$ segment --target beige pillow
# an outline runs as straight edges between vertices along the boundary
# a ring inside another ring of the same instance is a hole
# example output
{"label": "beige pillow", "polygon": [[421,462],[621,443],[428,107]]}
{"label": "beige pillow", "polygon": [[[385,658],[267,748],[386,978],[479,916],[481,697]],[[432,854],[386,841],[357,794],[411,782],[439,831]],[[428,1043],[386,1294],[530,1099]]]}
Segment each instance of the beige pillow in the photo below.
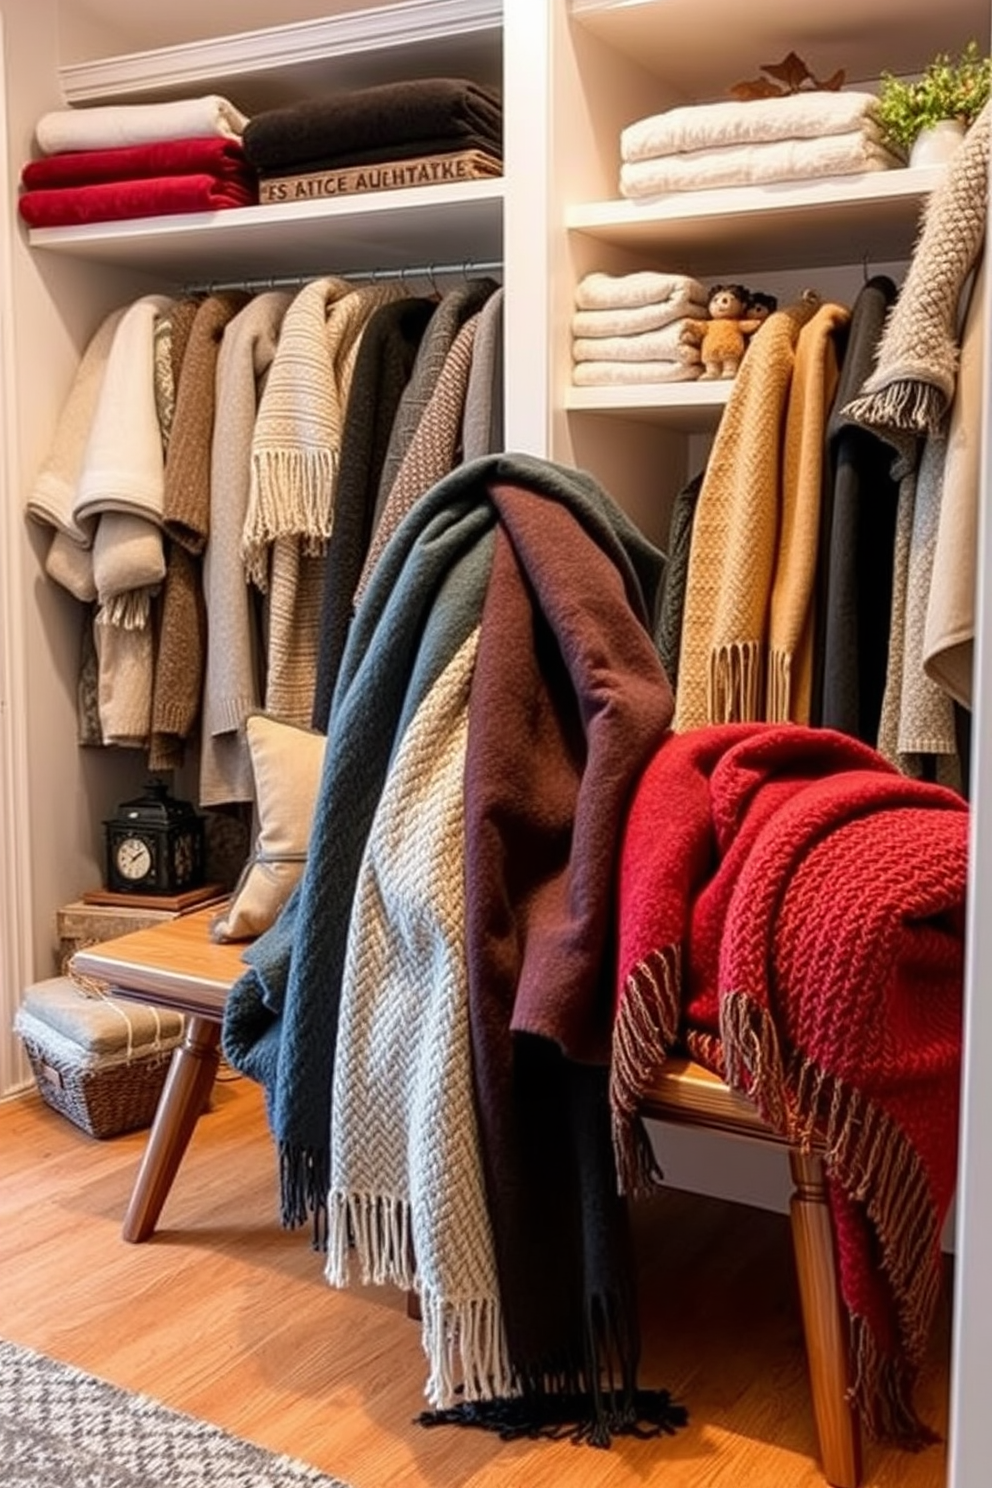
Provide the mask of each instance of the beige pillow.
{"label": "beige pillow", "polygon": [[215,941],[251,940],[270,927],[301,876],[305,862],[313,814],[321,776],[327,736],[259,713],[248,716],[245,727],[255,789],[255,813],[257,825],[256,847],[224,909],[215,917],[211,928]]}

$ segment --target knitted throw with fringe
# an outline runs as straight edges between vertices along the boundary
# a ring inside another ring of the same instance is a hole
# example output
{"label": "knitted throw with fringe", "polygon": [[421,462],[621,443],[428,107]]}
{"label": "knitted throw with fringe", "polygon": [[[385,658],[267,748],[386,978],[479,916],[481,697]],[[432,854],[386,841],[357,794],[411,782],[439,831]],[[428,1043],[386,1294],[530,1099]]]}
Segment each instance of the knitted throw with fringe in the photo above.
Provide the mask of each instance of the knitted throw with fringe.
{"label": "knitted throw with fringe", "polygon": [[958,311],[964,284],[983,247],[987,214],[991,103],[987,103],[971,126],[926,205],[919,234],[900,294],[887,320],[874,371],[865,382],[859,395],[846,406],[845,415],[865,427],[883,430],[899,429],[917,434],[939,433],[954,395],[959,357]]}
{"label": "knitted throw with fringe", "polygon": [[620,939],[611,1098],[621,1179],[630,1191],[647,1187],[657,1178],[636,1107],[670,1051],[680,1043],[751,1099],[771,1128],[799,1146],[822,1142],[838,1256],[840,1289],[851,1330],[854,1402],[869,1434],[915,1449],[934,1438],[914,1409],[913,1389],[928,1337],[940,1281],[940,1232],[955,1180],[969,808],[960,797],[942,787],[904,778],[868,747],[829,730],[773,725],[724,725],[668,738],[643,774],[629,813],[620,864]]}
{"label": "knitted throw with fringe", "polygon": [[774,313],[756,333],[736,377],[708,459],[694,518],[678,667],[675,726],[680,732],[712,722],[756,720],[763,716],[765,701],[765,655],[769,598],[775,569],[782,459],[789,392],[800,331],[818,309],[813,298]]}

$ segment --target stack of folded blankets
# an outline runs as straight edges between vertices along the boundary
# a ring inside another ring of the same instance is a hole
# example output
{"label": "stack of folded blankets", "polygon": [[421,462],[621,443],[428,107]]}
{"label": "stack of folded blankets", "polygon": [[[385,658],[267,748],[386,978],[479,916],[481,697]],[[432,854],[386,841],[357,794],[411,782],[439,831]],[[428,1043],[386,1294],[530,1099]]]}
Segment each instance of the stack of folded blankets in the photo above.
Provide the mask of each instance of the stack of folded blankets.
{"label": "stack of folded blankets", "polygon": [[699,281],[686,275],[646,270],[616,276],[596,271],[581,278],[576,287],[573,321],[573,383],[578,386],[640,384],[698,379],[702,370],[698,348],[679,344],[686,319],[708,319],[707,291]]}
{"label": "stack of folded blankets", "polygon": [[853,91],[806,90],[791,94],[744,101],[731,100],[676,108],[637,121],[621,131],[620,194],[639,201],[668,193],[741,185],[802,180],[870,172],[901,166],[906,162],[885,146],[878,116],[879,99],[872,93]]}
{"label": "stack of folded blankets", "polygon": [[257,177],[247,160],[240,140],[248,120],[230,101],[215,94],[161,103],[58,110],[45,114],[36,125],[35,138],[41,156],[22,167],[18,211],[31,228],[55,227],[246,206],[258,201]]}
{"label": "stack of folded blankets", "polygon": [[255,114],[244,134],[246,155],[258,173],[262,203],[486,177],[502,174],[502,106],[498,92],[470,80],[444,77],[402,81],[333,94]]}

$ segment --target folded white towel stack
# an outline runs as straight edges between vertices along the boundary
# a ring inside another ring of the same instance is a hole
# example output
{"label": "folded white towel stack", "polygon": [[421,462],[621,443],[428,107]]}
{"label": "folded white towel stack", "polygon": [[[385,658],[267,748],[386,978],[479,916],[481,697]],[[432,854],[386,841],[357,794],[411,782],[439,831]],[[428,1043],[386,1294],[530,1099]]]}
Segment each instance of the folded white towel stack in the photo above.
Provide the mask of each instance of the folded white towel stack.
{"label": "folded white towel stack", "polygon": [[578,386],[633,384],[694,380],[702,372],[697,353],[679,343],[685,319],[707,317],[707,290],[698,280],[686,275],[646,270],[618,276],[593,271],[578,282],[575,294],[576,308],[572,318],[573,348],[573,382]]}
{"label": "folded white towel stack", "polygon": [[621,131],[620,194],[631,199],[644,199],[672,192],[853,174],[892,168],[904,163],[883,144],[878,117],[878,98],[869,92],[812,90],[772,98],[682,106],[637,121]]}
{"label": "folded white towel stack", "polygon": [[223,96],[210,94],[199,97],[147,104],[125,104],[54,110],[42,116],[34,129],[39,151],[46,155],[74,151],[133,146],[171,140],[216,136],[240,140],[249,119]]}

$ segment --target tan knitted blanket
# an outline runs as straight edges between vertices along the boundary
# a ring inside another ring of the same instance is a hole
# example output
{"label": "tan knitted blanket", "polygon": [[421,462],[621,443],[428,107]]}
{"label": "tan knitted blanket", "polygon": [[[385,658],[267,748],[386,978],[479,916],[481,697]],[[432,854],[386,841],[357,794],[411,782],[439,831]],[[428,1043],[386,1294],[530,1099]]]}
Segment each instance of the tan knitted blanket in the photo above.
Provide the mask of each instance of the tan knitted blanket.
{"label": "tan knitted blanket", "polygon": [[771,315],[754,337],[736,377],[714,441],[697,504],[689,563],[678,674],[675,726],[679,732],[711,722],[751,721],[761,719],[765,704],[764,658],[767,639],[767,617],[776,557],[782,449],[789,392],[799,334],[819,306],[812,297]]}
{"label": "tan knitted blanket", "polygon": [[786,415],[779,532],[770,602],[765,717],[768,722],[809,722],[812,689],[814,600],[826,424],[839,376],[836,333],[849,322],[850,313],[844,306],[831,303],[823,305],[799,334]]}

